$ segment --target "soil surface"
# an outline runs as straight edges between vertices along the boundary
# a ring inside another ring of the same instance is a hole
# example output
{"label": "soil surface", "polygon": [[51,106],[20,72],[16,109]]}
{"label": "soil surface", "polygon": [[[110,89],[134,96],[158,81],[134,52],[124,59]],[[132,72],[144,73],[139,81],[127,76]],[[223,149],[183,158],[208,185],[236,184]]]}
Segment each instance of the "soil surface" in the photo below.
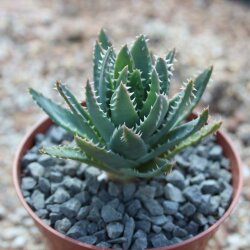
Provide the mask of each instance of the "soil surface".
{"label": "soil surface", "polygon": [[27,91],[28,87],[33,87],[54,98],[60,99],[52,87],[57,79],[67,83],[74,91],[80,99],[84,99],[83,86],[88,78],[92,75],[91,68],[92,46],[101,27],[106,28],[117,48],[126,42],[130,43],[137,34],[144,33],[149,37],[151,46],[156,54],[162,55],[169,49],[175,47],[178,52],[177,57],[178,61],[175,66],[175,74],[172,84],[173,89],[180,87],[180,83],[210,65],[214,65],[213,81],[209,87],[200,106],[209,105],[214,117],[221,117],[224,121],[223,129],[229,133],[242,156],[245,183],[241,200],[237,209],[211,240],[206,250],[248,250],[250,243],[249,213],[250,205],[250,114],[249,110],[250,104],[250,62],[249,58],[250,52],[250,6],[249,1],[217,0],[164,1],[154,0],[145,1],[139,0],[124,1],[58,0],[51,1],[47,0],[23,0],[15,1],[1,0],[0,7],[0,115],[1,119],[0,134],[0,222],[1,229],[0,242],[0,249],[46,250],[40,234],[34,226],[32,221],[21,206],[16,196],[12,183],[11,168],[14,155],[20,141],[29,128],[41,118],[43,114],[32,101]]}

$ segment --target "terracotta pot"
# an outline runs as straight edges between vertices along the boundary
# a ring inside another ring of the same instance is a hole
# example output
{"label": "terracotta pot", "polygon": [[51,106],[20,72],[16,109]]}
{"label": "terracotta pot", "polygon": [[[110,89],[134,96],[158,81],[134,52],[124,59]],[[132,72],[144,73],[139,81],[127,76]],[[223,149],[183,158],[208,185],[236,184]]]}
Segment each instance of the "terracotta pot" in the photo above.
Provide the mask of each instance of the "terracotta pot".
{"label": "terracotta pot", "polygon": [[[34,221],[43,235],[47,243],[48,249],[53,250],[101,250],[99,249],[107,250],[107,248],[103,248],[97,247],[74,240],[58,232],[49,226],[43,223],[37,215],[32,210],[26,202],[23,196],[20,188],[21,170],[21,160],[26,151],[34,145],[34,139],[36,134],[45,132],[52,124],[52,121],[47,117],[31,129],[25,137],[18,149],[14,160],[13,175],[14,185],[18,196],[22,204]],[[239,197],[242,186],[242,179],[241,162],[239,156],[230,140],[222,131],[217,133],[217,143],[221,145],[227,158],[229,158],[231,162],[231,168],[233,179],[233,198],[230,206],[222,217],[213,225],[203,232],[192,238],[181,243],[166,247],[156,248],[159,250],[204,250],[208,241],[222,223],[230,214],[235,207]],[[196,115],[192,115],[193,118]]]}

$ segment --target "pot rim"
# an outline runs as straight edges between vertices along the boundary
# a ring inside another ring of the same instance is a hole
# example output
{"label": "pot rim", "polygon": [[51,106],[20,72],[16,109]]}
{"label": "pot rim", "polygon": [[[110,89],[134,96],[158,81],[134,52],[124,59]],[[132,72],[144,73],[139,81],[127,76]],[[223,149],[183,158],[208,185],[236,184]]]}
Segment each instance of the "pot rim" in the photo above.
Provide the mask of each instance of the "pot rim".
{"label": "pot rim", "polygon": [[[20,178],[21,158],[24,154],[23,149],[28,141],[32,138],[34,138],[34,136],[39,130],[41,126],[46,124],[48,126],[54,124],[49,117],[44,117],[31,128],[26,134],[19,145],[14,158],[13,171],[13,181],[16,192],[19,199],[22,204],[28,213],[36,223],[40,225],[44,230],[48,231],[53,234],[60,238],[61,240],[65,240],[82,247],[86,247],[93,250],[110,250],[110,248],[99,247],[85,243],[80,242],[60,233],[53,228],[43,222],[35,213],[30,207],[25,200],[22,194],[20,186]],[[157,248],[151,248],[146,250],[171,250],[177,247],[180,247],[192,242],[198,240],[204,236],[209,235],[213,231],[217,229],[222,222],[231,214],[237,203],[239,199],[243,184],[242,163],[240,157],[231,140],[223,131],[219,130],[216,135],[217,139],[219,137],[223,139],[225,143],[231,149],[231,153],[235,159],[236,164],[235,165],[239,173],[238,178],[237,186],[233,186],[233,198],[230,205],[221,218],[214,223],[214,224],[204,231],[193,237],[182,242],[173,245]]]}

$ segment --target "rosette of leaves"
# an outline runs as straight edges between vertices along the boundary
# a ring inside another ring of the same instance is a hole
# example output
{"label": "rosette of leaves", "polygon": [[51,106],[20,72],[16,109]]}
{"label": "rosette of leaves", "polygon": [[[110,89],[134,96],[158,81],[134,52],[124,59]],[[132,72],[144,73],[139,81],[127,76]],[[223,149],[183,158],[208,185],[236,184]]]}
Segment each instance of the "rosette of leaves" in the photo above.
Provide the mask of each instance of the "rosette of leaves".
{"label": "rosette of leaves", "polygon": [[169,89],[175,55],[175,50],[171,50],[164,58],[152,56],[148,48],[146,39],[144,35],[138,37],[130,48],[125,44],[116,55],[112,45],[105,32],[101,30],[93,51],[93,83],[88,81],[86,85],[86,106],[81,105],[66,85],[60,83],[56,84],[57,89],[68,105],[69,109],[62,107],[31,88],[30,93],[36,102],[50,117],[54,122],[74,135],[74,143],[66,145],[55,146],[41,149],[42,153],[61,158],[68,158],[89,164],[107,172],[117,178],[124,179],[138,177],[150,177],[169,172],[173,165],[172,159],[174,155],[189,146],[196,143],[204,137],[216,131],[221,125],[221,121],[207,124],[208,114],[208,109],[203,110],[195,119],[189,121],[185,120],[198,103],[209,81],[212,71],[212,67],[206,69],[193,80],[189,80],[175,96],[169,98]]}

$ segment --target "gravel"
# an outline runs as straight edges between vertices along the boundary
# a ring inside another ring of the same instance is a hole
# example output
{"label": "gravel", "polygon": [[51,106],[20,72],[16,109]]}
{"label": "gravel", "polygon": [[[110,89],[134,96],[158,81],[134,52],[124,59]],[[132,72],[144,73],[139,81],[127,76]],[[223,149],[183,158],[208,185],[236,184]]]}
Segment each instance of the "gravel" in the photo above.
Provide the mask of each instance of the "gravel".
{"label": "gravel", "polygon": [[[212,148],[217,146],[212,139],[202,142],[192,149],[194,159],[184,151],[178,155],[180,162],[189,162],[185,166],[180,164],[167,176],[158,177],[136,183],[122,184],[98,178],[103,173],[91,167],[90,172],[87,165],[72,164],[74,162],[54,159],[55,165],[47,165],[23,160],[23,167],[25,175],[22,179],[22,188],[28,202],[36,212],[39,217],[58,231],[74,239],[99,246],[107,245],[111,248],[132,249],[144,249],[148,247],[159,247],[173,244],[182,241],[195,235],[207,228],[223,215],[230,202],[232,194],[232,188],[230,184],[231,178],[223,179],[225,172],[229,173],[224,166],[219,168],[218,175],[213,177],[207,166],[208,162],[207,158],[211,159]],[[51,133],[55,134],[57,127],[53,127],[44,137],[49,139]],[[213,163],[219,165],[224,156],[213,158]],[[191,164],[196,163],[195,171]],[[50,162],[48,158],[42,162]],[[39,168],[47,170],[40,172]],[[204,156],[194,154],[198,152]],[[80,174],[77,168],[81,169]]]}

